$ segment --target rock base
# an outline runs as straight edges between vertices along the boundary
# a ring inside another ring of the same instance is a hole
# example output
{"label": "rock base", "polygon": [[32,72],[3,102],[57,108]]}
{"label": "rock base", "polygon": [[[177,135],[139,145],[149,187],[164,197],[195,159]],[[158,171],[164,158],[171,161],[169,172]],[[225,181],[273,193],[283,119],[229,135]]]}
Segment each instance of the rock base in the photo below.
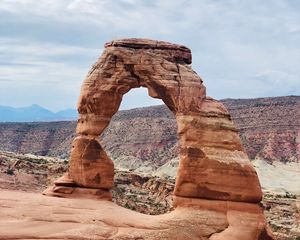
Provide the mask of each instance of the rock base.
{"label": "rock base", "polygon": [[249,240],[255,239],[262,240],[271,240],[275,239],[270,228],[269,227],[264,216],[263,210],[258,204],[239,202],[228,201],[212,200],[199,199],[195,198],[188,198],[175,196],[173,197],[174,203],[174,207],[179,210],[183,208],[184,209],[189,208],[195,211],[210,211],[215,212],[222,213],[226,219],[227,223],[227,227],[220,232],[211,235],[210,240],[238,239]]}
{"label": "rock base", "polygon": [[112,201],[112,195],[110,191],[103,189],[84,188],[78,187],[57,186],[51,186],[43,192],[43,195],[58,197],[69,198],[84,198],[88,199],[105,200]]}
{"label": "rock base", "polygon": [[[51,197],[43,196],[39,194],[13,191],[0,190],[0,239],[12,240],[19,239],[52,239],[61,240],[69,239],[86,240],[90,239],[133,240],[141,239],[146,240],[185,240],[189,239],[194,240],[198,239],[205,240],[273,240],[266,228],[262,213],[253,209],[260,209],[256,204],[238,203],[232,203],[224,201],[200,200],[191,207],[178,207],[173,211],[169,213],[155,216],[142,214],[119,206],[112,202],[108,201],[99,201],[87,199],[60,199]],[[184,202],[191,204],[189,199],[180,199]],[[224,207],[217,208],[217,206],[229,206],[228,210]],[[233,210],[231,204],[236,205]]]}
{"label": "rock base", "polygon": [[54,182],[54,186],[51,186],[44,191],[43,194],[44,195],[57,197],[68,198],[83,198],[99,200],[105,200],[112,201],[112,195],[110,191],[106,189],[92,188],[85,188],[77,186],[75,182],[70,179],[69,179],[67,174],[66,174]]}

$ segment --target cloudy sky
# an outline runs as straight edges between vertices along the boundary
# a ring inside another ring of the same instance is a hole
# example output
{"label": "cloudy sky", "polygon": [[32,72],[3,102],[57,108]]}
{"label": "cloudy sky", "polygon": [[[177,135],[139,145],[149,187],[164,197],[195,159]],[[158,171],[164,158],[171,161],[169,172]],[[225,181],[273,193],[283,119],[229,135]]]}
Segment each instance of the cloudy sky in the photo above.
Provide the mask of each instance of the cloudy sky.
{"label": "cloudy sky", "polygon": [[[0,0],[0,105],[25,106],[35,103],[55,111],[67,108],[75,108],[81,84],[91,65],[95,62],[102,52],[104,43],[113,39],[133,37],[141,37],[168,41],[183,44],[191,48],[193,55],[193,67],[204,80],[209,95],[217,99],[226,98],[245,98],[290,95],[300,95],[300,1],[296,0],[140,0]],[[133,90],[124,96],[123,109],[160,103],[148,97],[144,90]]]}

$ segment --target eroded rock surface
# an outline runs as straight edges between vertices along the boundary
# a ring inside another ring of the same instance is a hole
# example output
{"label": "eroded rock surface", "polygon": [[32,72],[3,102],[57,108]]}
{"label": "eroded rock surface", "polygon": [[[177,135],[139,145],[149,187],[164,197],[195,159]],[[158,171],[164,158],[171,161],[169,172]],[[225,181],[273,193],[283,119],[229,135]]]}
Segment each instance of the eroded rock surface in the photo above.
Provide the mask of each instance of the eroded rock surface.
{"label": "eroded rock surface", "polygon": [[192,204],[193,208],[182,206],[167,214],[154,216],[141,214],[119,206],[109,201],[100,201],[85,199],[72,199],[52,198],[34,193],[26,193],[11,191],[0,190],[0,239],[90,239],[119,239],[143,239],[147,240],[174,239],[200,239],[204,240],[231,239],[239,240],[266,239],[270,239],[264,229],[265,223],[261,209],[257,205],[251,204],[221,201],[201,200],[196,198],[197,204],[191,201],[185,204]]}
{"label": "eroded rock surface", "polygon": [[[164,219],[182,209],[189,211],[198,208],[207,212],[212,208],[215,212],[223,214],[222,221],[227,225],[223,229],[221,223],[210,233],[203,231],[195,234],[205,239],[271,239],[267,230],[262,210],[257,203],[261,202],[262,196],[260,184],[256,173],[245,153],[237,131],[225,107],[219,102],[206,96],[206,91],[201,79],[191,67],[191,51],[186,47],[165,42],[142,39],[125,39],[107,43],[103,54],[92,68],[82,86],[78,104],[79,118],[77,128],[78,137],[74,139],[72,148],[69,171],[61,181],[56,181],[55,186],[47,190],[44,194],[65,197],[81,197],[85,194],[98,196],[96,198],[108,199],[110,189],[113,185],[113,164],[101,146],[97,139],[108,125],[112,117],[118,111],[123,95],[133,88],[146,87],[150,96],[162,99],[176,117],[180,142],[180,159],[174,192],[176,210],[168,215],[160,216]],[[153,235],[152,236],[172,239],[173,235]],[[183,239],[184,235],[177,234],[179,239]],[[197,220],[194,225],[200,227]],[[147,239],[145,232],[143,237]]]}

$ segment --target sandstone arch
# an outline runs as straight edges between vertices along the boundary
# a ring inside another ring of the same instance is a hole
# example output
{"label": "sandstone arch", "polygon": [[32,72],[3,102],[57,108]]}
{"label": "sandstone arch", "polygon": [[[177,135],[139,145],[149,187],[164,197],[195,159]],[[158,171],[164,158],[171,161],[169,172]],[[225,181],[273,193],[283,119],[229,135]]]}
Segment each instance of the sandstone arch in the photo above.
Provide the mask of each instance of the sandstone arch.
{"label": "sandstone arch", "polygon": [[[255,171],[245,153],[236,129],[225,107],[220,103],[206,96],[205,88],[200,77],[191,68],[191,51],[186,47],[165,42],[142,39],[125,39],[106,43],[104,52],[88,74],[82,86],[78,104],[79,117],[77,128],[78,137],[74,139],[72,148],[69,171],[52,186],[43,193],[52,196],[93,198],[105,200],[111,200],[110,190],[113,186],[114,168],[113,163],[102,148],[97,138],[108,125],[111,118],[117,111],[122,100],[122,96],[131,89],[142,86],[147,88],[150,96],[162,99],[175,115],[178,127],[181,148],[180,155],[180,161],[174,193],[174,205],[175,209],[172,213],[159,216],[146,220],[141,214],[134,217],[145,224],[147,228],[140,228],[140,223],[130,223],[131,229],[123,230],[129,224],[126,216],[122,215],[107,214],[107,210],[103,209],[105,229],[98,229],[100,235],[107,239],[107,227],[113,228],[111,239],[186,239],[190,236],[194,239],[200,239],[221,240],[225,239],[240,240],[269,240],[273,239],[265,221],[262,209],[257,203],[261,202],[262,195],[261,188]],[[111,206],[111,210],[117,211],[118,206]],[[114,228],[123,229],[119,232]]]}
{"label": "sandstone arch", "polygon": [[[113,185],[113,164],[96,139],[108,125],[111,118],[117,111],[122,100],[122,96],[132,88],[146,87],[151,97],[162,99],[176,116],[181,146],[180,163],[176,181],[174,195],[180,197],[251,202],[260,202],[262,195],[260,186],[257,176],[246,155],[236,129],[225,107],[220,103],[206,96],[206,91],[201,79],[191,67],[191,51],[184,46],[165,42],[142,39],[124,39],[106,43],[104,52],[89,72],[82,86],[78,104],[79,117],[77,128],[78,137],[74,139],[68,176],[55,183],[59,186],[70,186],[84,189],[88,189],[94,193],[100,198],[110,198],[109,190]],[[56,195],[67,195],[69,191],[56,189]]]}

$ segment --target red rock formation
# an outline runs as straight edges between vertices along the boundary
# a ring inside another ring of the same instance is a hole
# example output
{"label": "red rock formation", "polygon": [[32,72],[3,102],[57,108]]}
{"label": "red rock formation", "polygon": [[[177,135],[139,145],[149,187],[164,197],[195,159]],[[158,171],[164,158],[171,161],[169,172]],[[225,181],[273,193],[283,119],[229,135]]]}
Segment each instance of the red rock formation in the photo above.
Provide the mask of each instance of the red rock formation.
{"label": "red rock formation", "polygon": [[[262,197],[260,185],[255,171],[245,153],[237,131],[225,107],[220,103],[206,96],[205,88],[201,79],[191,67],[191,51],[186,47],[165,42],[141,39],[126,39],[106,43],[105,51],[89,73],[82,86],[78,104],[79,117],[77,128],[78,137],[73,141],[73,148],[71,154],[68,183],[74,181],[74,186],[62,186],[66,180],[56,182],[56,186],[48,190],[47,194],[60,196],[73,195],[82,195],[81,188],[89,194],[93,194],[98,189],[106,200],[113,183],[113,164],[96,139],[108,125],[112,117],[118,111],[123,95],[133,88],[146,87],[150,96],[162,99],[171,111],[175,114],[178,127],[178,133],[180,140],[180,162],[175,186],[174,195],[183,198],[175,203],[177,207],[187,207],[186,202],[197,202],[201,199],[223,200],[222,204],[228,208],[228,201],[254,203],[260,202]],[[219,235],[229,239],[242,239],[239,237],[247,235],[249,239],[269,239],[254,237],[263,234],[265,227],[262,211],[249,221],[255,226],[253,231],[248,227],[249,232],[241,234],[242,229],[238,230],[235,226],[233,231],[224,231]],[[236,224],[243,207],[243,203],[240,207],[233,212],[238,211],[231,220]],[[258,205],[254,204],[251,208],[259,209]],[[217,237],[213,239],[221,239]]]}

